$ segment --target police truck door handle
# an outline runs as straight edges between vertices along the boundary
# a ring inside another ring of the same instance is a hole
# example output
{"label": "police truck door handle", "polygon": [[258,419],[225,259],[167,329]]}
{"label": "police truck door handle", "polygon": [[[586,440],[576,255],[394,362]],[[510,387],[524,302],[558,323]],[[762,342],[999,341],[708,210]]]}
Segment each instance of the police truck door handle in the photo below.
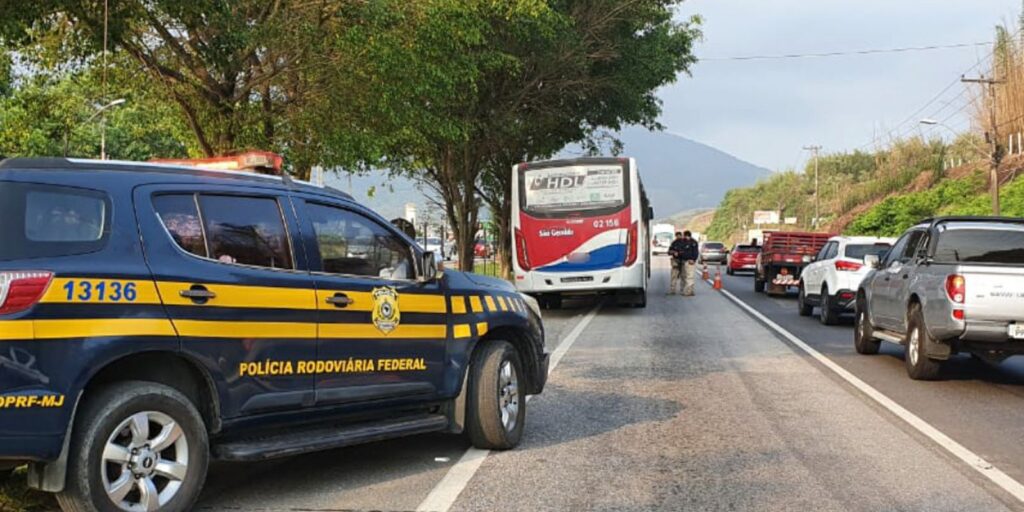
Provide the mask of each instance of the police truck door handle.
{"label": "police truck door handle", "polygon": [[190,299],[194,302],[202,304],[211,299],[215,298],[216,296],[215,292],[210,291],[201,285],[194,285],[188,289],[180,291],[179,293],[181,297]]}
{"label": "police truck door handle", "polygon": [[343,293],[336,293],[336,294],[326,299],[326,302],[340,308],[346,307],[355,301]]}

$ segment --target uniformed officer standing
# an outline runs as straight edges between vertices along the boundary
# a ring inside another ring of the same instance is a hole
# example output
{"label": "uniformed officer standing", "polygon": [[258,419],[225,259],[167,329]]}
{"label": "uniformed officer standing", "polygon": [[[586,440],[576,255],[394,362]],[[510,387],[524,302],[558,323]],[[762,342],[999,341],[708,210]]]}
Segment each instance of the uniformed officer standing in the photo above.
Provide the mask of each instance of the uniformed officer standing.
{"label": "uniformed officer standing", "polygon": [[669,290],[667,294],[670,295],[677,293],[677,289],[681,294],[683,289],[682,274],[683,261],[680,256],[683,249],[683,232],[675,232],[675,238],[669,247],[668,254],[671,259],[671,269]]}
{"label": "uniformed officer standing", "polygon": [[682,282],[682,296],[694,296],[694,287],[696,264],[699,254],[698,243],[692,237],[691,232],[687,230],[682,233],[676,233],[677,237],[670,246],[669,253],[672,257],[672,273],[669,294],[675,293],[677,279]]}

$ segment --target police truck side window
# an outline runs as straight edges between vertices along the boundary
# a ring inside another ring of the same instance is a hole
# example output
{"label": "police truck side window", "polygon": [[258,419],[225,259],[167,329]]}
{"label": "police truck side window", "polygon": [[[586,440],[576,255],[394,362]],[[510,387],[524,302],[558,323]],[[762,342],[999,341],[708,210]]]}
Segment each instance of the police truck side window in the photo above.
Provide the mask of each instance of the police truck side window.
{"label": "police truck side window", "polygon": [[390,231],[376,222],[362,215],[348,210],[308,202],[308,209],[316,236],[324,272],[352,275],[399,279],[411,279],[415,277],[409,246]]}
{"label": "police truck side window", "polygon": [[163,224],[177,245],[189,253],[204,257],[208,256],[205,237],[202,229],[194,194],[172,194],[153,197],[153,205]]}
{"label": "police truck side window", "polygon": [[209,250],[208,257],[226,263],[233,263],[283,269],[293,268],[288,236],[277,200],[272,198],[264,198],[206,195],[201,194],[198,199]]}

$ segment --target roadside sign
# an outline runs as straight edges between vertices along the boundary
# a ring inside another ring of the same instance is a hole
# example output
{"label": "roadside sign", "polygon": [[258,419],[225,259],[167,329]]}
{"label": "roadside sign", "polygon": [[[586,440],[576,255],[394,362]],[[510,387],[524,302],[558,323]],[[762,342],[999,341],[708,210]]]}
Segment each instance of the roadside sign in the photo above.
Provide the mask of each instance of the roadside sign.
{"label": "roadside sign", "polygon": [[768,224],[779,224],[779,213],[776,211],[771,211],[759,210],[753,212],[753,222],[755,225]]}

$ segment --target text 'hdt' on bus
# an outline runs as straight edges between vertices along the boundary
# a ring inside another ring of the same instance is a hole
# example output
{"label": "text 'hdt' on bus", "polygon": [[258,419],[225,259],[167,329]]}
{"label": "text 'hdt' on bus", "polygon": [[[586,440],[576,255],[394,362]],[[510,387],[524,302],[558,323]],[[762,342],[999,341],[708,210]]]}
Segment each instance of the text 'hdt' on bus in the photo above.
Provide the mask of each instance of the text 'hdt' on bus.
{"label": "text 'hdt' on bus", "polygon": [[653,212],[641,182],[635,159],[602,157],[523,163],[513,167],[512,216],[515,284],[521,292],[535,296],[544,307],[559,308],[564,295],[613,294],[623,303],[645,308],[650,271],[650,223]]}

